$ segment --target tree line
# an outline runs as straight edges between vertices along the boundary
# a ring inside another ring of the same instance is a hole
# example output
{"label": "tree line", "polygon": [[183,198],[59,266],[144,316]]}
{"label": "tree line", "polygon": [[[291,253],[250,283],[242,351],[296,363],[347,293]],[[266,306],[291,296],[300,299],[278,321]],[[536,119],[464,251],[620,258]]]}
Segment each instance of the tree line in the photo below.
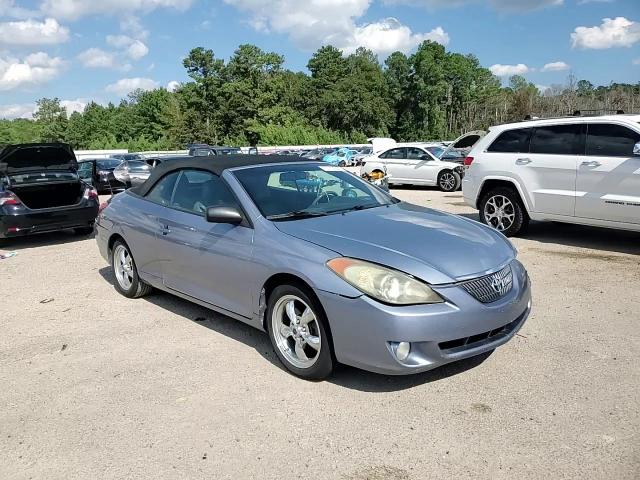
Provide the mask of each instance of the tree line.
{"label": "tree line", "polygon": [[546,117],[566,115],[578,109],[640,111],[640,83],[597,86],[569,75],[565,85],[554,85],[542,92],[522,76],[512,76],[507,87],[473,56],[450,52],[437,42],[425,41],[412,55],[394,52],[381,64],[374,53],[364,48],[345,56],[337,47],[323,46],[310,57],[307,73],[284,69],[284,56],[248,44],[239,46],[228,61],[216,57],[212,50],[200,47],[192,49],[183,63],[190,80],[171,92],[162,88],[131,93],[117,105],[89,103],[82,112],[68,114],[57,98],[41,98],[32,119],[0,120],[0,144],[36,141],[67,141],[77,149],[127,148],[131,151],[179,149],[192,141],[239,146],[364,143],[368,137],[389,136],[400,141],[418,141],[453,138],[464,132],[522,119],[527,115]]}

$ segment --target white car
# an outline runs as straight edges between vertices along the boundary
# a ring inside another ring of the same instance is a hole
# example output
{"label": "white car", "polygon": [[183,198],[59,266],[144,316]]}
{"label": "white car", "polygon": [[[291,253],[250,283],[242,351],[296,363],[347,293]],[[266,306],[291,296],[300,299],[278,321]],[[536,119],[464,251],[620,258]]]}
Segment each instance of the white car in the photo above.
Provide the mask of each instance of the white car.
{"label": "white car", "polygon": [[361,168],[361,175],[365,174],[370,175],[377,171],[389,173],[389,184],[405,184],[433,186],[437,185],[442,191],[451,192],[460,188],[462,178],[464,174],[464,168],[458,163],[441,161],[429,152],[425,146],[420,145],[412,146],[397,146],[366,158]]}
{"label": "white car", "polygon": [[463,182],[463,193],[466,203],[479,210],[481,221],[510,236],[524,229],[530,220],[547,220],[640,231],[640,115],[617,114],[608,116],[572,117],[527,121],[493,127],[473,148],[465,160],[466,172]]}

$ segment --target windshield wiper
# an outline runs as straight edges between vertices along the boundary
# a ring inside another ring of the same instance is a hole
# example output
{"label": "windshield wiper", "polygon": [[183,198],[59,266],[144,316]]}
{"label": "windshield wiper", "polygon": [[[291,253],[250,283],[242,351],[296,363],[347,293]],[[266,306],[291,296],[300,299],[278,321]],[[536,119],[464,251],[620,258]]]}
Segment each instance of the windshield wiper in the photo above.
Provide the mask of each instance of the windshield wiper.
{"label": "windshield wiper", "polygon": [[297,210],[295,211],[289,212],[281,214],[270,215],[266,217],[269,220],[296,219],[309,218],[314,217],[325,216],[329,215],[327,213],[318,211],[302,210]]}
{"label": "windshield wiper", "polygon": [[382,204],[372,204],[368,205],[355,205],[355,206],[343,209],[336,210],[328,212],[329,213],[344,213],[352,211],[357,211],[383,206]]}

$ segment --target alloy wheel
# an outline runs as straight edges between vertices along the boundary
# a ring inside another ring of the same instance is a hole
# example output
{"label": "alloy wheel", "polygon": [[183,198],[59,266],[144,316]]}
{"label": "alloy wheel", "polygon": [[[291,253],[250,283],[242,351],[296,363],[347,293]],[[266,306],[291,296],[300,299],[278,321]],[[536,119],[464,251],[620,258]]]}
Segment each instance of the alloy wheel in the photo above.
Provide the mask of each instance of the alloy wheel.
{"label": "alloy wheel", "polygon": [[117,282],[123,290],[129,290],[132,286],[134,275],[132,257],[124,245],[118,245],[114,251],[113,256],[113,266]]}
{"label": "alloy wheel", "polygon": [[441,188],[446,191],[451,191],[454,189],[457,182],[455,176],[450,172],[445,172],[441,174],[439,183]]}
{"label": "alloy wheel", "polygon": [[515,217],[515,209],[513,204],[506,196],[500,195],[494,195],[486,203],[484,209],[484,215],[488,224],[499,231],[504,231],[510,228],[513,224]]}
{"label": "alloy wheel", "polygon": [[276,346],[280,352],[291,365],[303,369],[312,367],[318,359],[322,343],[320,330],[317,316],[306,302],[294,295],[285,295],[278,300],[272,311],[272,328]]}

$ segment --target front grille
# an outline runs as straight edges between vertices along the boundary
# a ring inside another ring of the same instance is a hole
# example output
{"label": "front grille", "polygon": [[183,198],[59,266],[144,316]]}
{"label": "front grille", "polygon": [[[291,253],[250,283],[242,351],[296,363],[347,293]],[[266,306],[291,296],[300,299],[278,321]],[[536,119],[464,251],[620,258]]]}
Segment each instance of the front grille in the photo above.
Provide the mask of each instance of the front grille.
{"label": "front grille", "polygon": [[485,276],[461,283],[460,286],[471,295],[482,303],[489,303],[497,301],[511,291],[513,284],[513,276],[510,264],[499,271]]}
{"label": "front grille", "polygon": [[517,326],[522,319],[523,314],[508,324],[492,330],[468,337],[460,338],[444,342],[438,344],[439,348],[447,353],[455,353],[452,351],[457,350],[469,349],[479,346],[484,343],[489,343],[505,336],[512,332]]}

